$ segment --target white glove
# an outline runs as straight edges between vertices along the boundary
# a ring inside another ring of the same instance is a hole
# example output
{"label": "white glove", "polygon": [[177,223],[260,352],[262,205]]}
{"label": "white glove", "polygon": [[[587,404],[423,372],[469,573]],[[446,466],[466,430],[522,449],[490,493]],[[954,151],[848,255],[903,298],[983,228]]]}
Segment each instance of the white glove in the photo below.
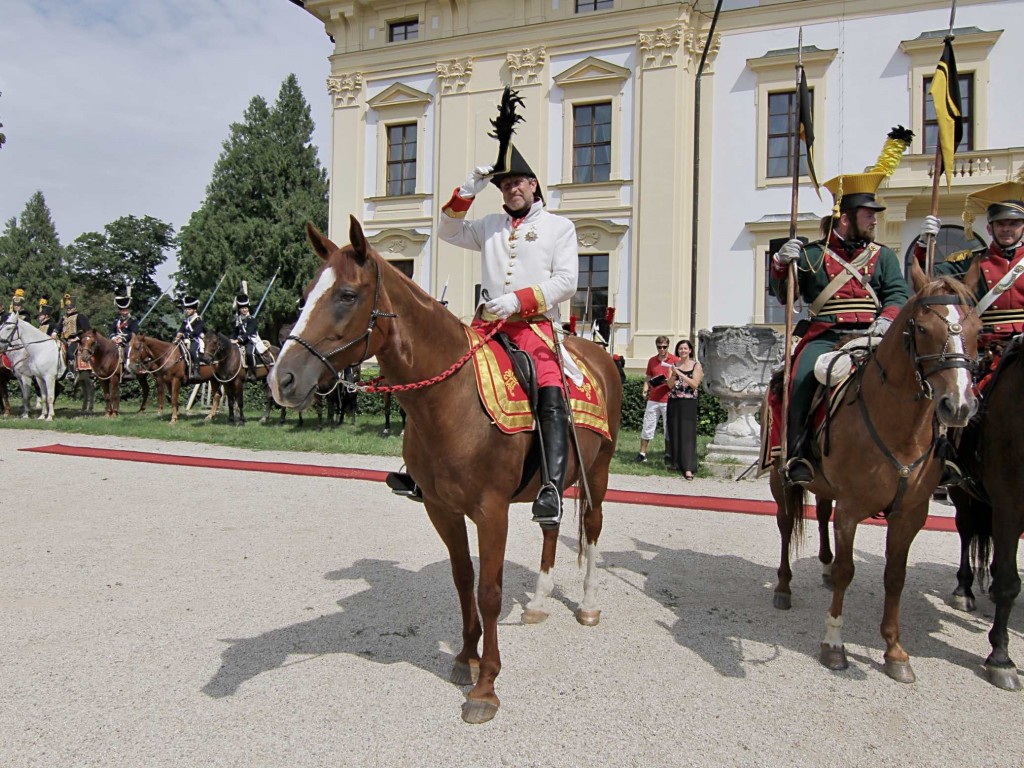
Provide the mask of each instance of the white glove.
{"label": "white glove", "polygon": [[458,190],[459,196],[464,199],[471,199],[487,188],[494,170],[493,165],[475,167],[467,179]]}
{"label": "white glove", "polygon": [[519,299],[514,293],[509,293],[489,301],[485,303],[484,308],[487,312],[497,316],[500,319],[505,319],[519,311],[521,307]]}
{"label": "white glove", "polygon": [[892,324],[892,320],[888,318],[879,316],[870,325],[867,330],[867,334],[870,336],[882,337]]}
{"label": "white glove", "polygon": [[928,237],[937,235],[941,226],[941,220],[936,216],[929,215],[925,217],[921,227],[921,236],[923,240]]}
{"label": "white glove", "polygon": [[798,239],[794,238],[787,241],[773,257],[779,265],[786,266],[797,261],[800,257],[803,251],[803,243]]}

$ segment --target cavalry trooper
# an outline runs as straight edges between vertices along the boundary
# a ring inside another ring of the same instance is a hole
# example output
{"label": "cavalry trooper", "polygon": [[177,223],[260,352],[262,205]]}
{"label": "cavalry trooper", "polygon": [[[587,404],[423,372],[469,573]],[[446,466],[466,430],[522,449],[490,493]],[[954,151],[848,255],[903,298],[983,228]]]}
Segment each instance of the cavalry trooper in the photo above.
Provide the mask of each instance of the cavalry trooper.
{"label": "cavalry trooper", "polygon": [[187,344],[189,352],[191,369],[189,378],[198,378],[199,369],[201,362],[205,362],[205,328],[202,318],[197,314],[198,304],[198,299],[191,296],[185,296],[182,303],[184,317],[174,339],[175,343],[184,340]]}
{"label": "cavalry trooper", "polygon": [[876,200],[876,190],[887,174],[882,171],[840,175],[823,184],[833,194],[835,202],[832,213],[822,220],[822,239],[805,246],[799,239],[790,239],[772,258],[770,279],[775,297],[785,297],[790,263],[797,263],[797,292],[807,304],[810,320],[795,349],[787,429],[787,463],[784,471],[790,483],[804,484],[813,480],[813,468],[808,460],[811,442],[807,427],[812,397],[818,385],[813,373],[815,361],[821,354],[831,351],[842,336],[854,332],[882,336],[910,296],[902,271],[900,258],[893,250],[874,241],[877,214],[886,208]]}
{"label": "cavalry trooper", "polygon": [[251,313],[248,294],[244,291],[236,296],[235,304],[237,312],[235,323],[235,331],[232,341],[244,348],[244,352],[247,369],[247,379],[252,380],[256,379],[257,351],[262,352],[263,343],[259,336],[258,321]]}
{"label": "cavalry trooper", "polygon": [[77,370],[75,364],[80,335],[89,330],[91,326],[87,315],[78,311],[74,297],[69,293],[65,293],[62,299],[62,305],[64,309],[64,315],[60,337],[66,346],[66,358],[69,371]]}
{"label": "cavalry trooper", "polygon": [[[495,165],[476,167],[440,211],[438,236],[448,243],[481,253],[481,300],[473,326],[484,329],[497,320],[505,321],[502,331],[534,360],[538,388],[537,419],[544,459],[542,488],[533,505],[533,520],[546,528],[559,525],[562,514],[562,500],[569,456],[570,426],[563,385],[563,370],[575,379],[580,375],[570,359],[559,359],[561,346],[555,342],[556,329],[561,330],[559,306],[577,292],[579,255],[575,227],[569,219],[547,211],[537,176],[511,141],[513,127],[522,117],[515,114],[515,105],[522,103],[518,96],[506,87],[497,119],[492,121],[500,147]],[[465,217],[476,197],[492,183],[502,195],[502,210],[471,221]]]}
{"label": "cavalry trooper", "polygon": [[10,305],[9,312],[30,323],[30,317],[28,311],[24,308],[25,292],[23,288],[17,288],[14,292]]}
{"label": "cavalry trooper", "polygon": [[[979,351],[989,350],[998,342],[1003,342],[1024,331],[1024,249],[1024,182],[1004,182],[967,196],[964,217],[964,222],[971,222],[978,211],[987,215],[987,229],[991,239],[989,246],[975,251],[965,250],[951,254],[944,262],[934,265],[933,273],[937,276],[948,275],[962,280],[974,261],[978,261],[980,276],[976,293],[978,301],[976,309],[983,326],[979,341]],[[926,253],[926,237],[938,233],[941,223],[938,217],[927,215],[921,229],[922,235],[915,246],[915,254],[923,263]],[[972,235],[969,225],[965,234],[969,239]]]}
{"label": "cavalry trooper", "polygon": [[54,322],[52,314],[52,309],[49,304],[49,296],[45,294],[40,297],[37,316],[38,328],[44,333],[55,338],[58,330]]}
{"label": "cavalry trooper", "polygon": [[132,317],[131,310],[132,295],[130,286],[126,286],[122,291],[115,292],[114,301],[118,314],[112,322],[110,332],[110,338],[120,348],[123,364],[126,364],[130,343],[133,336],[139,329],[138,320]]}

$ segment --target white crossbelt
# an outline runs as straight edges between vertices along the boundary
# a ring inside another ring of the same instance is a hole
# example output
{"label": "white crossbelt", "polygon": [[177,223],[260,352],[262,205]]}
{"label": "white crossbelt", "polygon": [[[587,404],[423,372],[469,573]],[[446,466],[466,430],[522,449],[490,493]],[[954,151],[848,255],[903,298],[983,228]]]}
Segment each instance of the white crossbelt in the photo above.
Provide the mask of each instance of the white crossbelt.
{"label": "white crossbelt", "polygon": [[1010,288],[1024,273],[1024,253],[1016,261],[1004,277],[997,282],[982,298],[978,303],[976,307],[976,313],[980,316],[998,299],[1000,295]]}

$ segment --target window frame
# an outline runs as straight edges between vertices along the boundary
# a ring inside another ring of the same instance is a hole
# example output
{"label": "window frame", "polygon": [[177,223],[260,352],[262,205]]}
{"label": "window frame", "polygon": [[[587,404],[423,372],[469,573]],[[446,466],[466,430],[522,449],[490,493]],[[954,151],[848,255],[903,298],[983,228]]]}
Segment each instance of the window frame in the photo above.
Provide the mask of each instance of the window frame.
{"label": "window frame", "polygon": [[[611,289],[611,272],[612,254],[608,252],[596,251],[588,251],[578,254],[578,271],[579,279],[576,293],[569,299],[569,315],[575,314],[574,309],[582,305],[576,300],[578,296],[582,296],[583,313],[576,318],[588,329],[596,318],[604,316],[610,301]],[[599,291],[604,293],[604,300],[600,316],[594,311],[599,304],[594,301],[595,294]],[[604,273],[604,285],[596,288],[592,283],[593,275]],[[592,267],[595,259],[604,258],[604,270],[595,271]],[[585,271],[583,265],[585,260],[590,264],[591,268]],[[585,316],[589,305],[591,314],[589,319]],[[587,285],[583,284],[583,275],[587,276]]]}
{"label": "window frame", "polygon": [[[768,106],[768,118],[766,126],[765,146],[766,168],[766,179],[775,180],[782,178],[791,181],[793,172],[793,164],[792,149],[794,133],[799,131],[799,119],[797,113],[798,100],[796,87],[787,90],[771,91],[767,94]],[[788,103],[786,112],[787,126],[785,133],[779,134],[773,134],[771,128],[773,115],[772,110],[772,97],[787,96]],[[771,171],[771,162],[774,158],[771,153],[772,138],[784,138],[786,142],[786,152],[785,156],[786,170],[783,174],[773,175]],[[809,179],[807,172],[807,155],[805,143],[800,142],[799,148],[800,178]],[[814,89],[809,87],[809,93],[811,97],[811,113],[812,127],[814,120]]]}
{"label": "window frame", "polygon": [[605,10],[610,10],[614,9],[614,0],[575,0],[575,14],[594,12]]}
{"label": "window frame", "polygon": [[[418,122],[414,120],[388,122],[384,124],[385,148],[385,156],[384,191],[386,197],[398,197],[416,194],[418,168],[419,128]],[[393,129],[402,129],[402,157],[396,161],[392,159],[392,133]],[[399,181],[402,191],[395,193],[391,191],[392,182],[391,171],[394,166],[401,166]],[[405,149],[409,143],[405,138],[411,133],[412,138],[413,154],[412,161],[405,157]],[[406,171],[411,162],[412,172],[411,178],[406,175]],[[411,184],[411,189],[406,190],[407,184]]]}
{"label": "window frame", "polygon": [[[612,137],[614,130],[613,118],[614,110],[612,100],[603,101],[586,101],[572,104],[572,173],[571,178],[573,184],[592,183],[605,183],[611,180],[613,142]],[[590,110],[589,133],[589,141],[577,143],[579,129],[584,125],[577,121],[581,110]],[[599,125],[608,125],[608,141],[598,141],[596,135]],[[596,123],[597,108],[607,107],[608,118],[607,123]],[[597,164],[596,159],[599,148],[607,147],[608,162]],[[587,152],[590,161],[581,165],[577,164],[577,154],[580,150]],[[590,178],[579,179],[578,169],[588,169]],[[595,178],[597,168],[607,168],[603,178]]]}
{"label": "window frame", "polygon": [[[964,133],[961,141],[961,145],[955,148],[955,153],[975,151],[975,129],[974,112],[976,104],[975,99],[975,72],[958,72],[958,78],[961,82],[961,109],[964,126]],[[928,118],[928,107],[934,102],[929,91],[934,75],[923,77],[922,84],[922,146],[924,154],[935,154],[938,132],[938,120]],[[934,129],[936,141],[929,145],[929,129]],[[966,78],[968,85],[968,93],[966,101],[964,97],[963,82]],[[933,106],[932,110],[933,116],[935,111]]]}
{"label": "window frame", "polygon": [[[387,22],[387,35],[388,43],[395,43],[411,41],[415,41],[419,39],[419,33],[420,25],[418,16],[408,18],[392,20]],[[395,32],[402,29],[402,37],[396,37]],[[410,29],[414,34],[409,36]]]}

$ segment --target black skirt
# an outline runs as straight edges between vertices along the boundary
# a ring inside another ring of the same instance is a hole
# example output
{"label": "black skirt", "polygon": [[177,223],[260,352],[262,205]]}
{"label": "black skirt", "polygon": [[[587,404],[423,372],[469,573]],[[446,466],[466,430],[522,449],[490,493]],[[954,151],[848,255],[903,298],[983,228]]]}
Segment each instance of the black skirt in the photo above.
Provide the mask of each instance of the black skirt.
{"label": "black skirt", "polygon": [[688,472],[695,473],[697,469],[697,450],[696,446],[698,411],[698,401],[694,398],[669,398],[667,410],[667,428],[668,436],[666,453],[669,457],[669,463],[683,473]]}

